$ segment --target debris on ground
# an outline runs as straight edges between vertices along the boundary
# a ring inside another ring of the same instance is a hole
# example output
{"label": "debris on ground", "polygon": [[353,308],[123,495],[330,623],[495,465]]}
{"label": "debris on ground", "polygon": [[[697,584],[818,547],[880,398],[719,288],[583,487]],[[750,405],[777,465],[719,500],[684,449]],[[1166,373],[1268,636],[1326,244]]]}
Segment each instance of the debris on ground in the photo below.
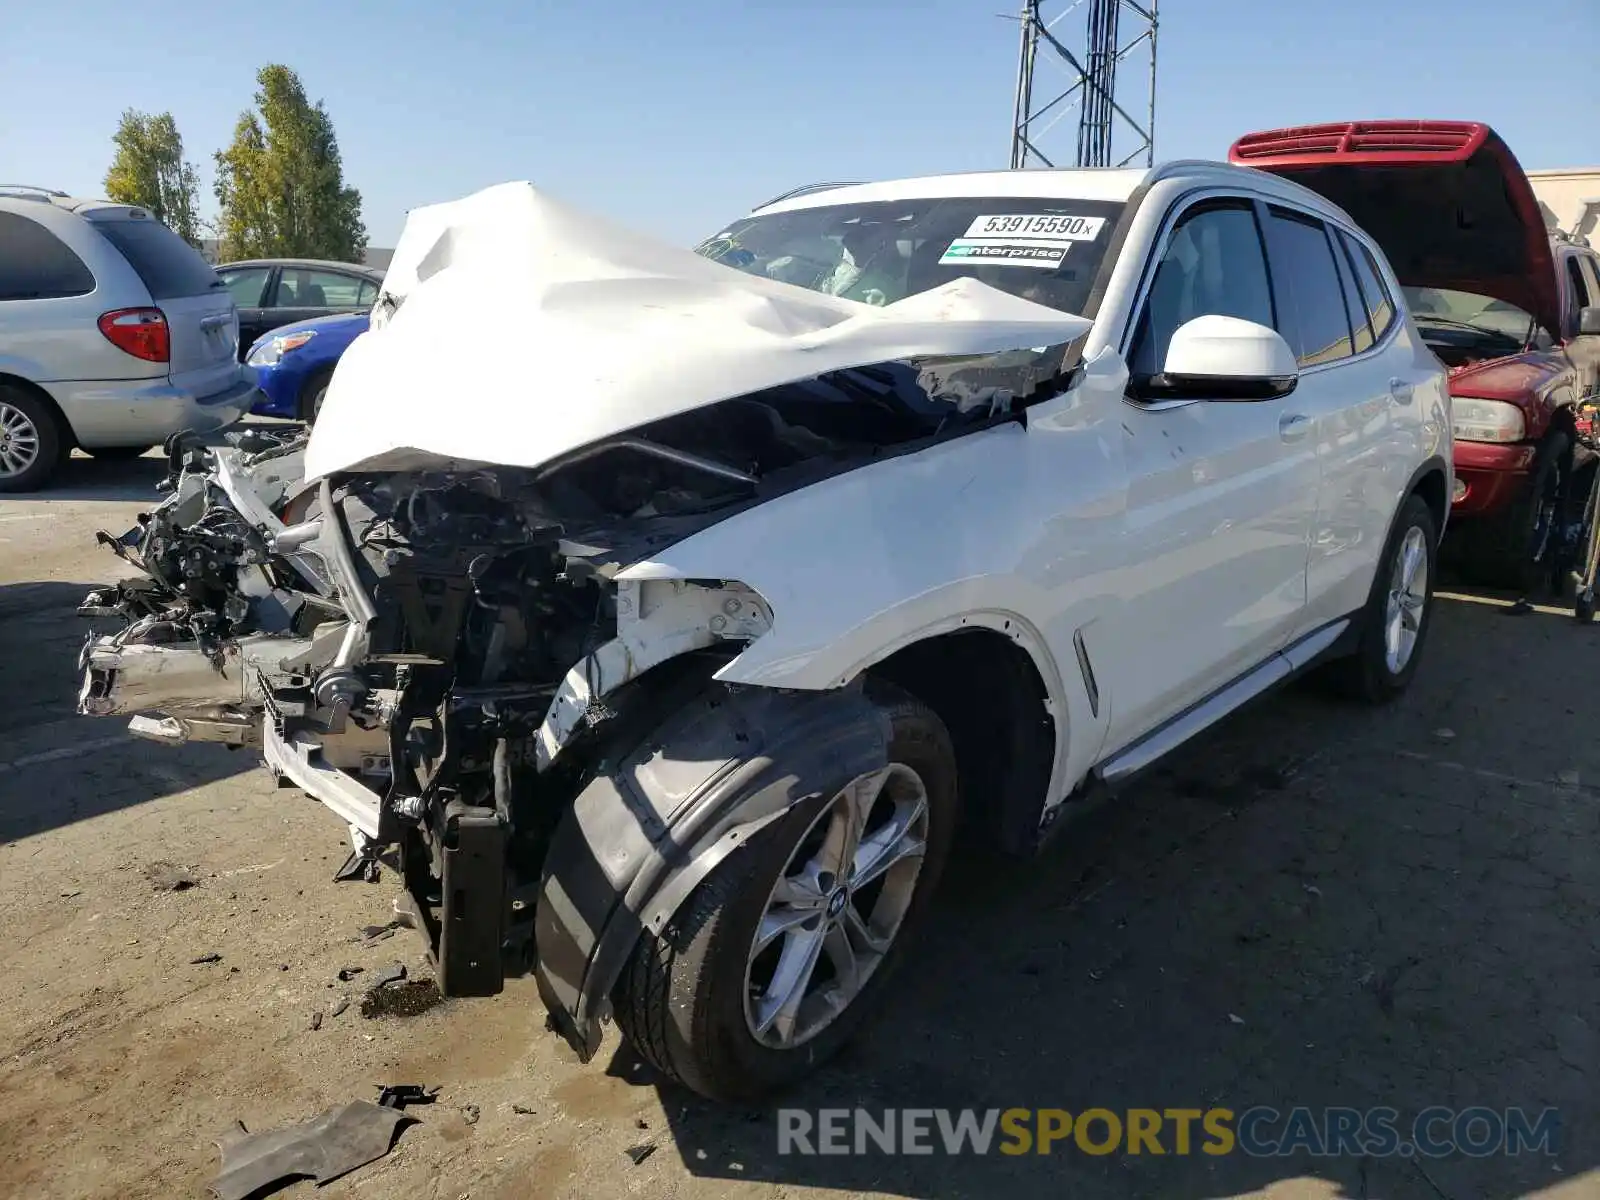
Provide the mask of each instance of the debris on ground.
{"label": "debris on ground", "polygon": [[440,1084],[429,1088],[415,1084],[390,1085],[376,1085],[380,1091],[377,1103],[381,1106],[400,1109],[410,1104],[430,1104],[434,1103],[441,1088]]}
{"label": "debris on ground", "polygon": [[650,1127],[648,1122],[645,1118],[641,1117],[636,1119],[635,1125],[638,1130],[646,1130]]}
{"label": "debris on ground", "polygon": [[467,1125],[475,1125],[478,1121],[480,1117],[480,1109],[478,1105],[469,1103],[461,1106],[461,1112],[463,1120]]}
{"label": "debris on ground", "polygon": [[330,1011],[330,1017],[337,1017],[347,1010],[351,1001],[348,996],[342,996],[333,1006]]}
{"label": "debris on ground", "polygon": [[659,1148],[655,1142],[646,1142],[628,1148],[625,1152],[635,1166],[640,1165]]}
{"label": "debris on ground", "polygon": [[324,1017],[322,1011],[314,1011],[311,1016],[309,1024],[311,1030],[316,1031],[320,1029],[322,1025]]}
{"label": "debris on ground", "polygon": [[242,1123],[218,1142],[221,1153],[221,1169],[210,1189],[222,1200],[244,1200],[303,1177],[313,1178],[320,1186],[388,1154],[400,1128],[416,1120],[395,1109],[359,1100],[329,1110],[308,1122],[267,1133],[251,1134]]}
{"label": "debris on ground", "polygon": [[336,872],[334,878],[334,882],[363,881],[373,884],[379,883],[381,876],[380,864],[375,858],[367,857],[352,852]]}
{"label": "debris on ground", "polygon": [[1241,1026],[1247,1024],[1242,1017],[1232,1013],[1228,1013],[1228,1019],[1230,1023]]}
{"label": "debris on ground", "polygon": [[181,891],[198,886],[198,881],[187,869],[165,861],[149,863],[144,869],[144,876],[155,891]]}
{"label": "debris on ground", "polygon": [[1451,742],[1455,739],[1456,735],[1452,729],[1446,728],[1441,728],[1434,730],[1433,735],[1436,740],[1442,743],[1447,743]]}
{"label": "debris on ground", "polygon": [[407,969],[403,963],[396,962],[387,967],[381,969],[375,974],[371,983],[371,988],[376,989],[392,983],[396,983],[405,980],[407,976]]}
{"label": "debris on ground", "polygon": [[359,974],[365,969],[359,966],[347,966],[341,968],[337,973],[338,980],[342,982],[347,982],[352,979],[355,975]]}
{"label": "debris on ground", "polygon": [[533,1107],[519,1103],[513,1102],[510,1107],[512,1112],[517,1115],[534,1115],[536,1111]]}
{"label": "debris on ground", "polygon": [[398,918],[381,925],[369,925],[362,927],[358,934],[357,939],[364,947],[387,939],[393,936],[398,929],[406,928]]}
{"label": "debris on ground", "polygon": [[360,1008],[361,1016],[368,1019],[382,1017],[410,1017],[420,1015],[444,1001],[434,980],[418,980],[372,987],[363,995]]}
{"label": "debris on ground", "polygon": [[222,957],[220,953],[210,952],[198,956],[190,960],[190,965],[198,965],[216,963],[221,961]]}
{"label": "debris on ground", "polygon": [[60,892],[60,898],[67,899],[76,898],[82,894],[81,889],[74,889]]}

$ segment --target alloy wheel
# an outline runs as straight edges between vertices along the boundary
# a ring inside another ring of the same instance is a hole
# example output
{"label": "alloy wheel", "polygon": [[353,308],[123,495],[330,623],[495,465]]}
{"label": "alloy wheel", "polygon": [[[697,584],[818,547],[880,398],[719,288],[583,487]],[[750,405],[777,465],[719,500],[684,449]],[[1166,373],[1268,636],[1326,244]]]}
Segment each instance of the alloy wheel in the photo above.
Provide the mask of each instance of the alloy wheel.
{"label": "alloy wheel", "polygon": [[928,793],[919,775],[908,767],[897,763],[854,779],[829,800],[800,840],[770,894],[751,945],[746,968],[745,1015],[750,1033],[761,1045],[790,1050],[816,1037],[855,1000],[887,955],[911,905],[922,870],[928,834]]}
{"label": "alloy wheel", "polygon": [[1407,531],[1398,548],[1393,566],[1385,613],[1385,661],[1391,675],[1403,671],[1413,655],[1421,629],[1428,595],[1429,568],[1427,547],[1423,530],[1413,525]]}
{"label": "alloy wheel", "polygon": [[0,476],[12,477],[22,474],[37,461],[41,446],[40,432],[28,415],[18,407],[0,399]]}

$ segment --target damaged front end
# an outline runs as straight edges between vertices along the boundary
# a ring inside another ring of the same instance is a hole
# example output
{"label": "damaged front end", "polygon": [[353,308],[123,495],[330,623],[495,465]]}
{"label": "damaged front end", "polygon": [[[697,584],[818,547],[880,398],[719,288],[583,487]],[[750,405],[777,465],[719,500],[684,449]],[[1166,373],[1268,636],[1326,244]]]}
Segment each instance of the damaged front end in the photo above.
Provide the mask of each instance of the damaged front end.
{"label": "damaged front end", "polygon": [[[135,734],[171,745],[201,740],[257,749],[279,782],[314,796],[349,825],[354,852],[339,877],[365,875],[381,855],[400,873],[445,995],[493,995],[510,972],[534,967],[554,1024],[585,1058],[594,1054],[609,992],[642,929],[656,933],[708,870],[836,769],[875,779],[887,764],[882,720],[854,682],[808,691],[713,682],[746,645],[778,633],[770,601],[737,577],[753,563],[719,552],[685,575],[650,560],[725,521],[840,476],[1026,420],[1028,406],[1072,386],[1068,348],[1090,322],[962,278],[879,309],[761,279],[614,231],[510,184],[410,221],[371,328],[342,357],[312,438],[298,431],[232,434],[216,448],[174,439],[165,500],[124,537],[101,536],[139,575],[90,594],[82,612],[123,623],[83,649],[81,712],[131,718]],[[756,795],[729,791],[770,769],[775,781]],[[527,270],[504,271],[507,237]]]}
{"label": "damaged front end", "polygon": [[[300,486],[304,437],[250,435],[217,448],[175,448],[165,501],[122,538],[101,538],[142,575],[90,593],[80,612],[124,621],[117,633],[91,637],[82,654],[81,713],[130,716],[132,733],[169,745],[201,740],[258,749],[277,778],[321,801],[349,825],[355,852],[340,876],[354,877],[390,847],[434,956],[440,989],[449,996],[499,992],[506,968],[530,963],[534,898],[552,831],[595,769],[632,685],[669,660],[704,675],[771,624],[763,599],[734,581],[616,581],[620,566],[705,524],[718,508],[751,500],[755,475],[639,437],[622,438],[551,468],[373,474]],[[783,454],[782,432],[766,451]]]}

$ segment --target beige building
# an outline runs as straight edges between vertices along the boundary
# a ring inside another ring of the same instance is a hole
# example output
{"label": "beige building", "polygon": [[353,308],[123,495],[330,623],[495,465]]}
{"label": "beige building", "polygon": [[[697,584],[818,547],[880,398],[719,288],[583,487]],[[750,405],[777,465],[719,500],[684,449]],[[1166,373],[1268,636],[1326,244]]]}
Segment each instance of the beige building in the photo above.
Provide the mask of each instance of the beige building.
{"label": "beige building", "polygon": [[1600,242],[1600,177],[1600,167],[1526,171],[1542,210],[1548,227],[1587,237],[1593,242]]}

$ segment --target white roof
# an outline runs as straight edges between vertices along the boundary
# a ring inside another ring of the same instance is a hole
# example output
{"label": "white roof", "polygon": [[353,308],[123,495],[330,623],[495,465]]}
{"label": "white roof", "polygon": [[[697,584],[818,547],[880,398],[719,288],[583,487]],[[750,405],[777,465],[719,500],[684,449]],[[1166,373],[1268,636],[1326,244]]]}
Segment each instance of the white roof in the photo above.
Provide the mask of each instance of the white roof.
{"label": "white roof", "polygon": [[1153,174],[1149,168],[1128,169],[1031,169],[947,174],[851,185],[808,193],[757,209],[763,214],[826,206],[928,198],[1004,196],[1014,197],[1125,201]]}

